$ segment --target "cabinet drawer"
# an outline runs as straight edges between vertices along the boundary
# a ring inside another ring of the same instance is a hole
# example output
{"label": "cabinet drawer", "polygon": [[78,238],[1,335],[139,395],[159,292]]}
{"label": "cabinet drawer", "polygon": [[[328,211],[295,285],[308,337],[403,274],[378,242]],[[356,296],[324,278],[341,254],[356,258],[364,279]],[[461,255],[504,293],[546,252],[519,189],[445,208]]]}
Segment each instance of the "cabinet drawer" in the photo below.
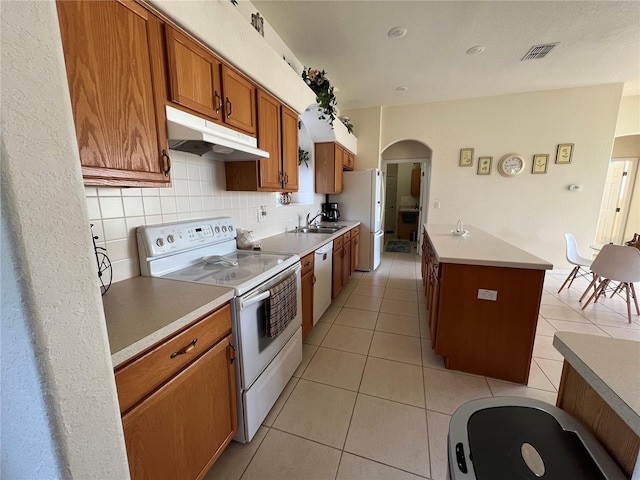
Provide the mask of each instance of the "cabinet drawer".
{"label": "cabinet drawer", "polygon": [[[228,304],[206,316],[190,327],[167,340],[162,342],[140,357],[116,370],[115,378],[121,413],[126,411],[172,376],[198,357],[222,338],[231,332],[231,323],[230,306]],[[197,340],[192,349],[183,354],[171,355],[186,349],[191,346],[193,340]]]}
{"label": "cabinet drawer", "polygon": [[357,236],[359,236],[360,231],[360,227],[358,226],[350,230],[351,237],[352,239]]}
{"label": "cabinet drawer", "polygon": [[343,234],[342,239],[343,237],[343,244],[349,241],[350,241],[351,237],[351,231],[347,231],[347,232]]}
{"label": "cabinet drawer", "polygon": [[301,272],[301,276],[304,276],[306,273],[313,272],[314,266],[314,253],[311,253],[301,258],[301,262],[302,268]]}
{"label": "cabinet drawer", "polygon": [[333,249],[334,251],[342,247],[343,245],[343,235],[341,235],[333,240]]}

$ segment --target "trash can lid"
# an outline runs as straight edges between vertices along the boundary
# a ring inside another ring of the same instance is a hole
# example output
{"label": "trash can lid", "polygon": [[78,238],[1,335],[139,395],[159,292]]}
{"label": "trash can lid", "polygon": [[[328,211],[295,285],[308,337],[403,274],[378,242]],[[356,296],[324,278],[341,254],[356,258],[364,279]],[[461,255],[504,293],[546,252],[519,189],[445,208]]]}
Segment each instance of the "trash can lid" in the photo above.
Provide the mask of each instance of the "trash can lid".
{"label": "trash can lid", "polygon": [[535,478],[532,474],[547,479],[565,479],[604,480],[605,478],[575,432],[565,431],[550,413],[544,411],[522,406],[504,406],[479,410],[471,416],[468,422],[469,445],[477,478],[482,479],[505,480]]}

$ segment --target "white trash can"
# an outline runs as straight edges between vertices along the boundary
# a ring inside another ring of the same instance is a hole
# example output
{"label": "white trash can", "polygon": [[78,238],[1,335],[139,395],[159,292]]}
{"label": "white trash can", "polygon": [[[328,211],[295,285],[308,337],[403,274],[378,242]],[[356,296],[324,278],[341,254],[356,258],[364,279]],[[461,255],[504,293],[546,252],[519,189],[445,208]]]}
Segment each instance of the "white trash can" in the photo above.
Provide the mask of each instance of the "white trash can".
{"label": "white trash can", "polygon": [[592,434],[575,419],[559,408],[534,399],[517,397],[496,397],[471,401],[458,408],[451,418],[449,430],[448,446],[451,480],[514,480],[518,479],[545,480],[622,480],[627,478]]}

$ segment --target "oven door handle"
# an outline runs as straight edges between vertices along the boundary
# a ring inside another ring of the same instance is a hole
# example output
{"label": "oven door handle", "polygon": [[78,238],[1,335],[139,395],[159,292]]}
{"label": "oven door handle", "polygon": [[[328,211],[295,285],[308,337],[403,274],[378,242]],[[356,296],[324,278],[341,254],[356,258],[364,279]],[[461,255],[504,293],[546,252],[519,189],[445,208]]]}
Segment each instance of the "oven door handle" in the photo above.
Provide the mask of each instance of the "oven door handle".
{"label": "oven door handle", "polygon": [[[262,301],[270,296],[270,292],[268,288],[261,291],[250,295],[245,298],[240,298],[240,310],[244,310],[245,308],[255,303]],[[269,282],[273,284],[271,285],[276,285],[283,279],[287,277],[292,274],[295,274],[302,269],[299,263],[294,267],[289,269],[284,272],[277,277],[277,281]]]}
{"label": "oven door handle", "polygon": [[269,289],[258,294],[253,295],[242,300],[241,301],[240,309],[243,310],[247,307],[253,304],[261,301],[265,299],[270,297],[270,294]]}

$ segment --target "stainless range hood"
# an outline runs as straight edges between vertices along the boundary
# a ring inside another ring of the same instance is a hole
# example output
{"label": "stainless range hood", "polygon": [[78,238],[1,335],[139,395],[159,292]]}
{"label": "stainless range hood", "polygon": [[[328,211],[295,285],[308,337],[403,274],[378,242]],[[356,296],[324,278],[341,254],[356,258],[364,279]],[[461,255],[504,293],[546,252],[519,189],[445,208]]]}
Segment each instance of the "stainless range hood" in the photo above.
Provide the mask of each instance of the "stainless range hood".
{"label": "stainless range hood", "polygon": [[217,160],[230,161],[248,161],[269,158],[269,153],[257,148],[257,139],[204,119],[166,105],[166,111],[169,145],[169,149],[187,152]]}

